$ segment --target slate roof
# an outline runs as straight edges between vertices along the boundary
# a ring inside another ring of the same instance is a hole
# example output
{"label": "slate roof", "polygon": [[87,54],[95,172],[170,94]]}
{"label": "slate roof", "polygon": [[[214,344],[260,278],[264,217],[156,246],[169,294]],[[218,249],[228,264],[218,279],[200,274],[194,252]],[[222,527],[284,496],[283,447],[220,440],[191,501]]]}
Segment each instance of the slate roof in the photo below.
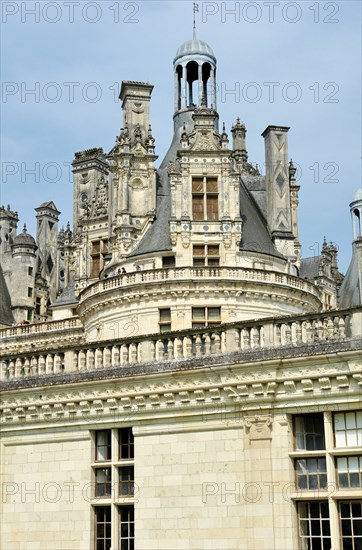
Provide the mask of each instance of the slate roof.
{"label": "slate roof", "polygon": [[313,256],[301,259],[300,271],[299,273],[301,278],[306,278],[312,280],[318,277],[319,272],[320,260],[320,256]]}
{"label": "slate roof", "polygon": [[3,273],[1,265],[0,266],[0,324],[10,325],[10,326],[14,323],[14,319],[11,307],[11,300],[9,292],[6,283]]}
{"label": "slate roof", "polygon": [[339,297],[339,306],[342,308],[350,308],[350,307],[362,305],[362,292],[360,275],[360,271],[362,271],[362,238],[361,243],[353,242],[353,249],[352,258],[348,269],[346,275],[340,288]]}
{"label": "slate roof", "polygon": [[50,307],[56,307],[68,305],[77,305],[78,303],[78,299],[75,295],[75,284],[73,280],[63,291],[62,293],[57,299]]}
{"label": "slate roof", "polygon": [[283,256],[276,250],[267,226],[266,221],[259,208],[256,202],[247,189],[244,176],[242,176],[240,183],[240,212],[243,223],[243,233],[240,245],[240,250],[250,251],[263,253],[282,258]]}

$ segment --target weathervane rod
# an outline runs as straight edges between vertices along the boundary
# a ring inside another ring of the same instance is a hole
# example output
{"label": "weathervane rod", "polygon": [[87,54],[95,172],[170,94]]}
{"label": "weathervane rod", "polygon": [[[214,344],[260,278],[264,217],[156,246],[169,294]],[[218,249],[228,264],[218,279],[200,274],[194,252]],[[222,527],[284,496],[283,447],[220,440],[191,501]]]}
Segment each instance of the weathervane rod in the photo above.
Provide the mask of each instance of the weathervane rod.
{"label": "weathervane rod", "polygon": [[199,12],[199,6],[197,3],[193,3],[193,40],[196,40],[196,12]]}

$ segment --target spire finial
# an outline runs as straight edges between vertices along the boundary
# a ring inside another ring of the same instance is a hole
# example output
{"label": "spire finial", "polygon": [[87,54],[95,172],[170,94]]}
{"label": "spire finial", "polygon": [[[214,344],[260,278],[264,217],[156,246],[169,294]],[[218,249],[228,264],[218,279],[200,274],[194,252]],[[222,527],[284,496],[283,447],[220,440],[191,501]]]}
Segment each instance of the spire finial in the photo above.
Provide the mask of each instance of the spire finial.
{"label": "spire finial", "polygon": [[24,222],[23,231],[24,234],[28,232],[27,231],[26,222],[25,224]]}
{"label": "spire finial", "polygon": [[199,12],[199,6],[197,3],[193,3],[193,40],[196,40],[196,12]]}

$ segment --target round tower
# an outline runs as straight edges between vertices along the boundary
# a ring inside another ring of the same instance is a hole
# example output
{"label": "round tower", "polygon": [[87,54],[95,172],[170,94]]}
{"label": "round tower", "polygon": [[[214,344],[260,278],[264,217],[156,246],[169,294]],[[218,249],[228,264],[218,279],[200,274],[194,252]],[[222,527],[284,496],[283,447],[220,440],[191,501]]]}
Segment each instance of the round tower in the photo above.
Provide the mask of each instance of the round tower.
{"label": "round tower", "polygon": [[359,188],[356,192],[350,205],[351,218],[352,222],[353,239],[354,241],[362,237],[362,188]]}

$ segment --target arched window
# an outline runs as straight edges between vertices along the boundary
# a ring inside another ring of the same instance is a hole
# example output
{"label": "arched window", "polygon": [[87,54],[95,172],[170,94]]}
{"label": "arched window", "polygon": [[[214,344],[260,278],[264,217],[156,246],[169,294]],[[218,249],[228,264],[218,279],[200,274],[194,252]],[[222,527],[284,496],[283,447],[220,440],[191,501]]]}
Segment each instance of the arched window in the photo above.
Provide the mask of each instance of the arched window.
{"label": "arched window", "polygon": [[190,107],[199,103],[198,92],[198,64],[194,61],[190,61],[187,65],[187,77],[188,89],[187,106]]}

